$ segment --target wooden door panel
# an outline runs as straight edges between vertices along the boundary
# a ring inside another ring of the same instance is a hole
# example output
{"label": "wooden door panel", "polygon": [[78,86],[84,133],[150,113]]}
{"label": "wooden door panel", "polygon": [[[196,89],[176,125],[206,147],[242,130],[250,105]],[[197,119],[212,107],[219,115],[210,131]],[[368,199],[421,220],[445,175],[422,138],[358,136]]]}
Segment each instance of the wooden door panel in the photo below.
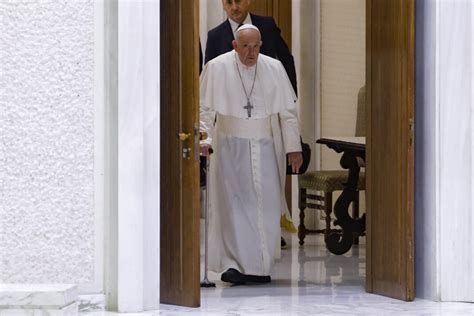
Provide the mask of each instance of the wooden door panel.
{"label": "wooden door panel", "polygon": [[[200,302],[199,207],[198,155],[195,144],[195,128],[198,121],[198,84],[199,68],[198,41],[198,2],[182,0],[160,0],[161,37],[160,64],[161,70],[160,135],[161,141],[160,188],[160,211],[161,234],[160,251],[160,303],[199,307]],[[177,137],[178,133],[190,133],[189,139],[182,141]],[[190,148],[189,157],[183,157],[183,148]]]}
{"label": "wooden door panel", "polygon": [[292,5],[291,0],[253,0],[251,3],[250,12],[257,15],[268,16],[272,16],[275,20],[281,31],[282,36],[285,41],[290,49],[291,51],[292,37]]}
{"label": "wooden door panel", "polygon": [[267,16],[272,16],[273,14],[273,4],[274,0],[252,0],[250,8],[250,12],[251,12],[258,15]]}
{"label": "wooden door panel", "polygon": [[291,0],[274,0],[273,6],[273,10],[272,15],[274,18],[281,31],[281,34],[291,51],[292,43],[292,5]]}
{"label": "wooden door panel", "polygon": [[367,181],[366,185],[367,199],[367,272],[366,283],[367,291],[405,300],[412,300],[414,296],[414,188],[414,141],[413,137],[414,101],[414,0],[367,0],[367,123]]}

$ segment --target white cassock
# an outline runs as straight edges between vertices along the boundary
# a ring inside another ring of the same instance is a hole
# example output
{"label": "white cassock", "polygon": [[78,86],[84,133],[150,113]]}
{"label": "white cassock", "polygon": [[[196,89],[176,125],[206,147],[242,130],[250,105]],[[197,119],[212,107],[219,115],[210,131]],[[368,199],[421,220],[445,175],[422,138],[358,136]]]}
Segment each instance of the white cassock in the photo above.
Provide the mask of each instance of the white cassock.
{"label": "white cassock", "polygon": [[[215,58],[206,65],[201,76],[200,89],[200,109],[201,131],[207,131],[211,138],[203,142],[211,143],[215,153],[211,157],[209,193],[209,270],[219,273],[233,267],[244,274],[261,275],[270,275],[271,268],[280,246],[280,218],[281,210],[287,207],[284,195],[284,187],[286,168],[286,153],[301,151],[298,125],[295,102],[296,97],[287,75],[280,61],[260,54],[256,66],[248,67],[242,64],[235,50]],[[254,80],[255,67],[257,67],[255,85],[249,101],[253,107],[250,119],[246,108],[247,98],[242,85],[242,81],[249,95]],[[237,67],[241,72],[241,81]]]}

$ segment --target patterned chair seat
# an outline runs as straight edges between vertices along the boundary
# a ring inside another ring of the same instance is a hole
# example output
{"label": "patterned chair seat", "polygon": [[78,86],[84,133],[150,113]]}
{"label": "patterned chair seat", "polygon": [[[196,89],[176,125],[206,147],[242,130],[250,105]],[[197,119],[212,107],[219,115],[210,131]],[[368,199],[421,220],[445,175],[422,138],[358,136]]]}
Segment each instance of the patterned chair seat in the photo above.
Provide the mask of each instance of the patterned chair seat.
{"label": "patterned chair seat", "polygon": [[[326,236],[332,231],[331,226],[332,200],[332,195],[334,191],[342,191],[348,179],[348,170],[322,170],[320,171],[311,171],[298,176],[299,194],[300,223],[298,229],[299,243],[303,246],[306,235],[311,234],[316,234],[320,233]],[[321,229],[311,230],[306,228],[304,223],[305,213],[305,209],[319,210],[323,210],[325,214],[326,229]],[[358,189],[360,191],[365,190],[365,172],[359,172]],[[359,203],[357,199],[353,204],[353,217],[359,217]],[[323,192],[323,195],[307,193],[313,191]],[[357,239],[354,243],[358,243]]]}
{"label": "patterned chair seat", "polygon": [[[311,171],[299,176],[298,178],[299,188],[305,188],[311,190],[328,192],[341,191],[345,188],[343,184],[347,182],[348,176],[348,170],[322,170],[320,171]],[[358,190],[365,190],[365,173],[361,172],[359,175]]]}

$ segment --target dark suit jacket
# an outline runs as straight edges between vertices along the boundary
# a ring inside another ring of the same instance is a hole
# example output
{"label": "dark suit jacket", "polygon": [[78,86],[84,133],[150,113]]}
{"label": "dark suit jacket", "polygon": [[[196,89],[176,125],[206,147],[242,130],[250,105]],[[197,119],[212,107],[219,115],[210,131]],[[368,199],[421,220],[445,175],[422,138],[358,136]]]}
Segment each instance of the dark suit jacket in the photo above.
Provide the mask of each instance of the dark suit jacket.
{"label": "dark suit jacket", "polygon": [[[281,61],[287,73],[296,94],[297,92],[297,87],[295,66],[293,57],[291,54],[287,45],[281,36],[281,32],[272,17],[263,16],[259,16],[251,14],[252,23],[260,30],[263,44],[261,48],[260,52],[270,57],[275,58]],[[232,42],[234,37],[230,23],[227,18],[224,22],[208,32],[205,54],[205,63],[220,55],[233,50]]]}

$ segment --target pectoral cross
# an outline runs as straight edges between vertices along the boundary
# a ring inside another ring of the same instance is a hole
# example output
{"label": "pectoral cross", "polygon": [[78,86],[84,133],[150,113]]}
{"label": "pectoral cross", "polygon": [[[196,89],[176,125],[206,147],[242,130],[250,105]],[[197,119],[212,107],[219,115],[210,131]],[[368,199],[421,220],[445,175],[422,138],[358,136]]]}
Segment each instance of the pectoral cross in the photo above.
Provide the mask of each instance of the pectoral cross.
{"label": "pectoral cross", "polygon": [[252,106],[249,100],[248,101],[247,105],[243,107],[243,108],[247,110],[248,118],[252,117],[251,116],[251,110],[255,107],[253,106]]}

